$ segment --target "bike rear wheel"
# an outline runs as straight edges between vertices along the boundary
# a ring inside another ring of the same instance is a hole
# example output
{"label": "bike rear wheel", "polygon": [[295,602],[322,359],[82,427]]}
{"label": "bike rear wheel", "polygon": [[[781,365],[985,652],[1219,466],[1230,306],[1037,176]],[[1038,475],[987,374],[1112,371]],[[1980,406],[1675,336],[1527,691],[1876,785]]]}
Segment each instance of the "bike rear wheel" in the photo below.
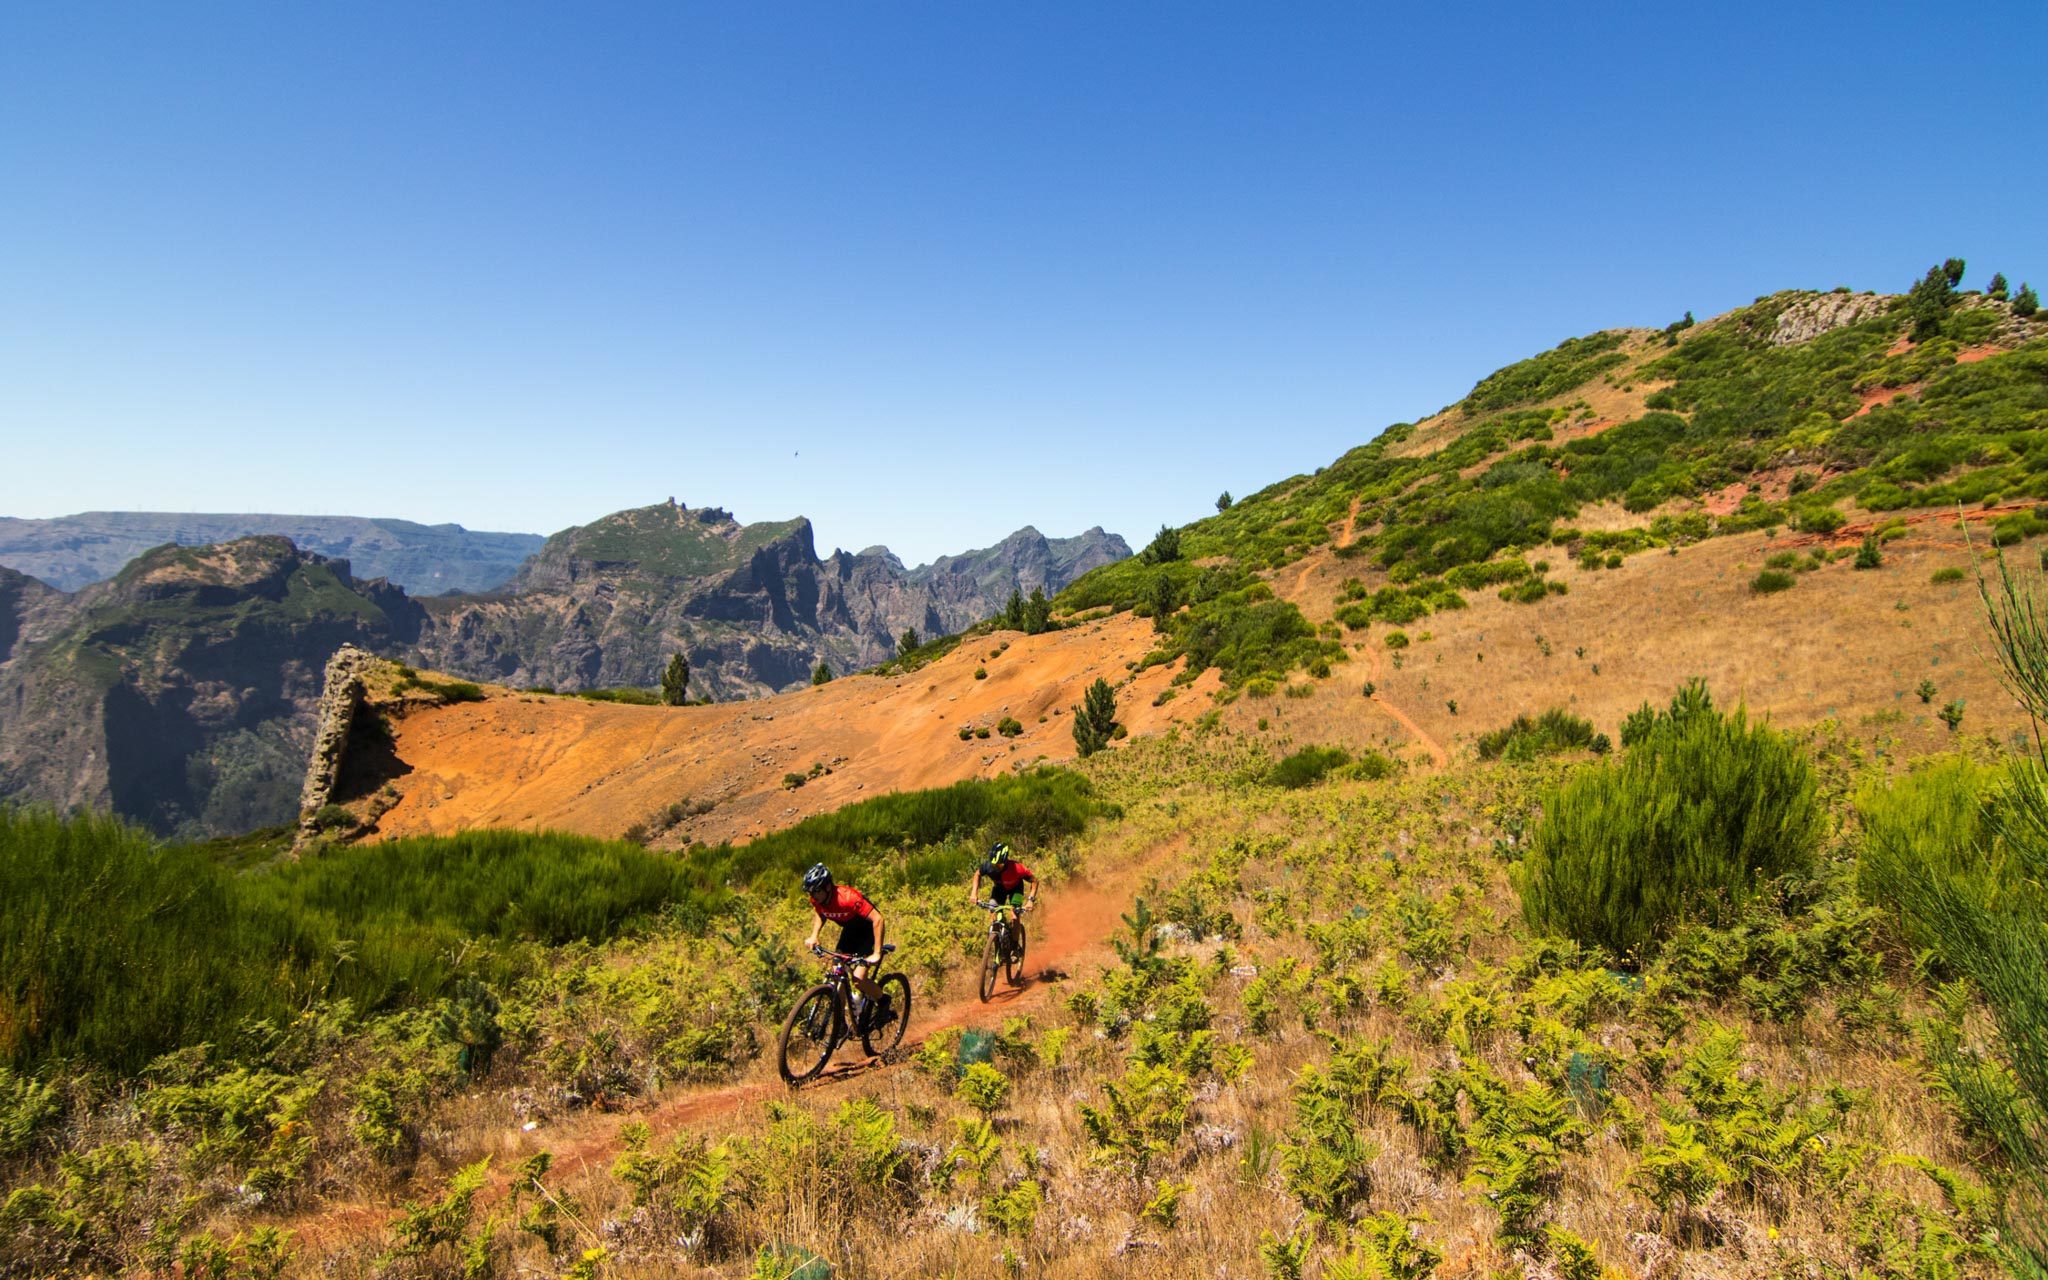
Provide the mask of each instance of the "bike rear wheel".
{"label": "bike rear wheel", "polygon": [[1001,935],[1001,926],[991,927],[985,946],[979,977],[979,997],[982,1002],[988,1001],[994,992],[995,980],[1004,947]]}
{"label": "bike rear wheel", "polygon": [[1009,931],[1009,945],[1005,961],[1006,978],[1013,987],[1021,985],[1024,974],[1024,961],[1026,949],[1026,934],[1021,919],[1011,925]]}
{"label": "bike rear wheel", "polygon": [[791,1011],[782,1028],[777,1054],[778,1070],[783,1080],[793,1086],[813,1077],[824,1067],[843,1036],[840,1026],[836,988],[828,984],[820,984],[806,992]]}
{"label": "bike rear wheel", "polygon": [[890,1006],[887,1018],[877,1021],[871,1017],[862,1032],[862,1044],[870,1056],[887,1056],[897,1048],[904,1036],[912,1001],[910,986],[906,975],[891,973],[876,980]]}

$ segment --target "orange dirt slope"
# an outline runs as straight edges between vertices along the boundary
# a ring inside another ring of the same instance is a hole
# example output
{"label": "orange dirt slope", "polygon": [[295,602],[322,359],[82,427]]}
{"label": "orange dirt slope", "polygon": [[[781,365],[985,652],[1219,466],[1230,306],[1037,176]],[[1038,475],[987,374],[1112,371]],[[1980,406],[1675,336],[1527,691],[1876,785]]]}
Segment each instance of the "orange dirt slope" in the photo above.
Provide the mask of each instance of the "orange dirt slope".
{"label": "orange dirt slope", "polygon": [[[1122,615],[1034,637],[1005,631],[965,642],[951,654],[903,677],[852,676],[767,699],[685,708],[630,706],[492,689],[484,701],[408,710],[393,720],[400,800],[377,820],[372,839],[491,826],[564,830],[612,838],[677,802],[709,803],[709,811],[686,819],[659,839],[662,846],[753,837],[868,796],[994,776],[1032,762],[1072,757],[1071,709],[1097,677],[1118,684],[1118,719],[1134,734],[1158,732],[1207,710],[1218,677],[1209,671],[1164,706],[1152,705],[1183,664],[1161,665],[1133,676],[1128,668],[1154,647],[1150,623]],[[1005,715],[1021,723],[1025,732],[1011,740],[992,732]],[[810,775],[815,764],[830,769],[792,790],[783,783],[788,773]],[[989,728],[988,738],[959,738],[962,726]]]}

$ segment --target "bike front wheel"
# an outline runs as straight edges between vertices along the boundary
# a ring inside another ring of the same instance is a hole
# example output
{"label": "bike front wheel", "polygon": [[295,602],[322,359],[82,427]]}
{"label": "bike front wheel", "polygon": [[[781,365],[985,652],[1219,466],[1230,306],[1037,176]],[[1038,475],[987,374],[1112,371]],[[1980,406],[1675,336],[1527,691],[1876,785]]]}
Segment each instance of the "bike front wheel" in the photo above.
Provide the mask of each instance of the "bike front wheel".
{"label": "bike front wheel", "polygon": [[843,1036],[839,1026],[837,994],[832,985],[821,984],[812,988],[801,997],[786,1019],[779,1038],[777,1058],[779,1074],[786,1083],[794,1086],[817,1075],[824,1067]]}
{"label": "bike front wheel", "polygon": [[979,977],[979,997],[982,1002],[988,1001],[993,995],[996,976],[1005,947],[1002,939],[1000,926],[991,929],[985,945]]}
{"label": "bike front wheel", "polygon": [[884,1057],[892,1053],[903,1039],[910,1012],[912,999],[910,985],[903,973],[891,973],[876,980],[889,1007],[885,1017],[870,1017],[862,1033],[862,1045],[870,1056]]}

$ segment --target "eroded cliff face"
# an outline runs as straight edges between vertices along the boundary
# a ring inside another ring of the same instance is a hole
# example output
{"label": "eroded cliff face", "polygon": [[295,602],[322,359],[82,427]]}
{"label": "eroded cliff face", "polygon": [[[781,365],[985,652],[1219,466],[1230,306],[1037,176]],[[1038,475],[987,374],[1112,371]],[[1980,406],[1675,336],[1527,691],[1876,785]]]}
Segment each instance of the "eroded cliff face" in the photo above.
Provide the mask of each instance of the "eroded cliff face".
{"label": "eroded cliff face", "polygon": [[282,537],[256,537],[198,549],[163,547],[144,554],[112,579],[69,596],[0,587],[0,615],[13,599],[16,636],[0,669],[0,796],[61,807],[108,808],[162,833],[192,836],[234,833],[294,819],[326,660],[345,643],[398,652],[416,640],[425,614],[404,593],[380,581],[357,582],[345,563],[301,552]]}
{"label": "eroded cliff face", "polygon": [[741,526],[726,511],[663,504],[624,512],[554,536],[503,594],[427,601],[432,621],[418,644],[419,661],[436,669],[518,685],[547,685],[560,689],[656,685],[672,653],[685,652],[692,667],[691,694],[722,700],[764,694],[804,683],[820,660],[841,674],[885,661],[905,628],[930,636],[960,629],[997,611],[1013,589],[1055,591],[1083,571],[1130,554],[1122,540],[1098,531],[1056,543],[1027,528],[996,547],[909,570],[883,548],[818,558],[809,520]]}

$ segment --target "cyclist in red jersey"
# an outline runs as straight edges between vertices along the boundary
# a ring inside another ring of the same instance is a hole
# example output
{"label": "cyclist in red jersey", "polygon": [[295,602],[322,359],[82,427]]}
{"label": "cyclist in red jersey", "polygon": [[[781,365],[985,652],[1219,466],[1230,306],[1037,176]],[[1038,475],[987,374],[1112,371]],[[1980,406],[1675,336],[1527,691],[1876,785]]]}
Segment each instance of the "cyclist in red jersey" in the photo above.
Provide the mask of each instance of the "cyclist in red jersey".
{"label": "cyclist in red jersey", "polygon": [[882,914],[862,892],[851,886],[836,886],[828,869],[822,864],[813,864],[801,881],[815,912],[814,926],[805,946],[813,952],[820,952],[819,939],[823,924],[828,920],[841,926],[836,948],[839,953],[865,956],[865,960],[852,965],[849,973],[858,990],[870,1000],[880,1000],[882,1016],[886,1017],[889,1007],[887,996],[868,976],[881,961],[885,927]]}
{"label": "cyclist in red jersey", "polygon": [[976,868],[969,901],[979,902],[983,877],[989,877],[991,884],[991,899],[999,905],[1007,906],[1020,913],[1035,906],[1037,883],[1033,872],[1012,857],[1008,845],[998,841],[991,849],[988,859]]}

